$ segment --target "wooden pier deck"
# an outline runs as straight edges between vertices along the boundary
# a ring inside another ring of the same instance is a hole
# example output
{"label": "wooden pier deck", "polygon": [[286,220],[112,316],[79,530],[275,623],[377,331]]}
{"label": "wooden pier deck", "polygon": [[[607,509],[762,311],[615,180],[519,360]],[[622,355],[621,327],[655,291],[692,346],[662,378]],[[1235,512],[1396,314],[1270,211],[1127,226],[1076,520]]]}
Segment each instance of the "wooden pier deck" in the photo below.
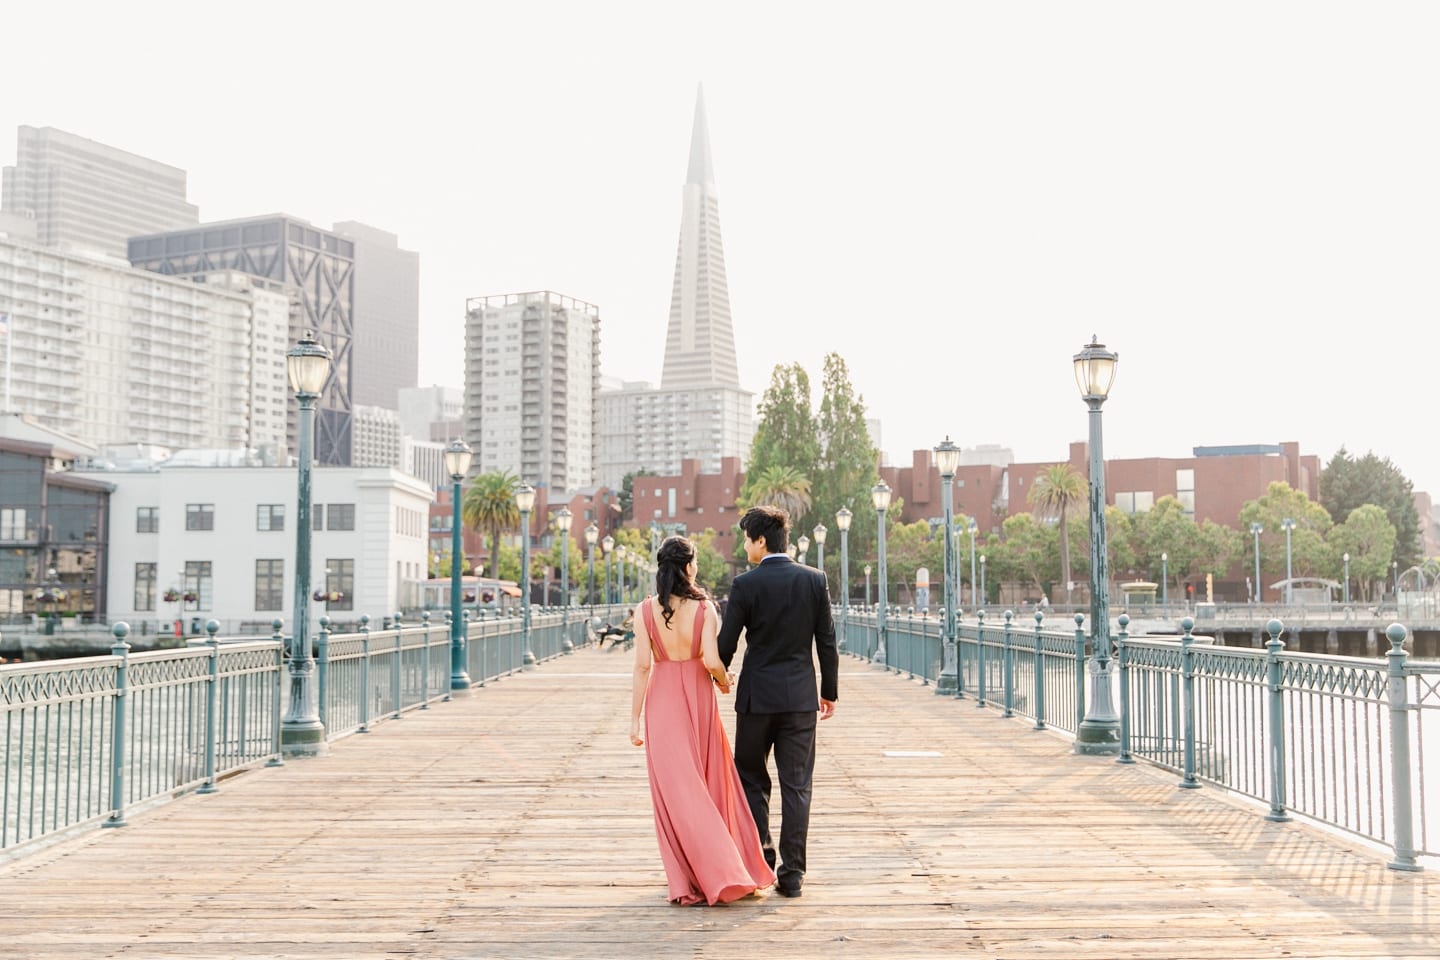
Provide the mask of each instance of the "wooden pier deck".
{"label": "wooden pier deck", "polygon": [[650,810],[643,752],[628,744],[629,656],[589,648],[334,744],[328,757],[242,773],[208,796],[189,796],[134,815],[125,829],[94,830],[0,865],[0,957],[34,960],[125,958],[692,958],[775,957],[1204,958],[1436,957],[1440,952],[1440,873],[1390,872],[1384,856],[1298,823],[1269,824],[1257,808],[1227,800],[1212,789],[1179,791],[1172,773],[1072,755],[1067,740],[849,659],[842,657],[839,712],[821,726],[807,883],[800,900],[764,894],[716,909],[668,905]]}

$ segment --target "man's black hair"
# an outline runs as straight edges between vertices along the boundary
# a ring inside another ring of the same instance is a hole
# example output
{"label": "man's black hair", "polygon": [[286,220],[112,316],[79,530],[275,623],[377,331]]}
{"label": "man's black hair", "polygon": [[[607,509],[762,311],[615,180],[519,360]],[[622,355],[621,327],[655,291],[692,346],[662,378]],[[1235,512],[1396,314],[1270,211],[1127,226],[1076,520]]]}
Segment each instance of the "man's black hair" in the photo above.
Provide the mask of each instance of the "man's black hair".
{"label": "man's black hair", "polygon": [[763,505],[750,508],[740,519],[738,526],[752,541],[765,540],[767,553],[786,553],[788,548],[789,516],[785,510],[771,505]]}

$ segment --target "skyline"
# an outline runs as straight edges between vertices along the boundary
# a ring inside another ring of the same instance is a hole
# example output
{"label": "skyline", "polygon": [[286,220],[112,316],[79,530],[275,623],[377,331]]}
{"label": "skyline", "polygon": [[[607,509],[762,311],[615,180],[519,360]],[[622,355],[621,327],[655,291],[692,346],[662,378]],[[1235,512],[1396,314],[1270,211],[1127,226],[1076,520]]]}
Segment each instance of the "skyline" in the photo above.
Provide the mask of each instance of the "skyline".
{"label": "skyline", "polygon": [[[12,164],[17,125],[52,126],[184,169],[203,222],[285,212],[323,226],[354,219],[393,233],[421,258],[421,384],[460,385],[465,298],[547,288],[600,306],[602,374],[659,384],[696,87],[704,85],[742,387],[762,396],[775,363],[800,361],[818,389],[823,354],[840,352],[895,464],[949,436],[963,447],[999,443],[1024,462],[1062,459],[1087,428],[1069,359],[1094,335],[1121,355],[1116,385],[1105,407],[1105,458],[1188,457],[1192,447],[1294,441],[1326,463],[1340,447],[1390,458],[1418,489],[1440,496],[1440,454],[1426,438],[1436,331],[1440,135],[1424,122],[1440,73],[1428,50],[1440,13],[1424,4],[1214,4],[1192,9],[1135,3],[957,8],[901,5],[874,19],[861,6],[587,7],[445,11],[423,4],[398,23],[376,5],[260,3],[201,32],[179,3],[160,2],[140,21],[111,6],[70,3],[6,13],[19,35],[65,34],[74,54],[57,65],[44,43],[17,44],[9,76],[44,78],[0,102],[0,163]],[[215,62],[260,53],[287,68],[216,74]],[[74,35],[66,23],[81,8],[93,28]]]}

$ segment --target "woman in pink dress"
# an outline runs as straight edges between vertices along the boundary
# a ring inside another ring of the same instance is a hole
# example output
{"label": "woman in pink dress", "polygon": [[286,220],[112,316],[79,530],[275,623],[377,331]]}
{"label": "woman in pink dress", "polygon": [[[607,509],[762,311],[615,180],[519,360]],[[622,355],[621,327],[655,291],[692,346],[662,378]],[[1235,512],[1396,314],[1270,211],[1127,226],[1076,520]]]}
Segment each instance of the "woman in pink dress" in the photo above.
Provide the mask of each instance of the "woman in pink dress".
{"label": "woman in pink dress", "polygon": [[[764,859],[756,827],[737,774],[716,699],[716,689],[728,694],[731,684],[717,649],[718,616],[706,593],[695,584],[695,548],[686,538],[667,537],[657,553],[656,596],[644,599],[635,613],[635,660],[630,737],[633,745],[645,745],[658,842],[668,884],[668,899],[685,905],[730,902],[774,883],[774,875]],[[640,734],[643,707],[644,737]]]}

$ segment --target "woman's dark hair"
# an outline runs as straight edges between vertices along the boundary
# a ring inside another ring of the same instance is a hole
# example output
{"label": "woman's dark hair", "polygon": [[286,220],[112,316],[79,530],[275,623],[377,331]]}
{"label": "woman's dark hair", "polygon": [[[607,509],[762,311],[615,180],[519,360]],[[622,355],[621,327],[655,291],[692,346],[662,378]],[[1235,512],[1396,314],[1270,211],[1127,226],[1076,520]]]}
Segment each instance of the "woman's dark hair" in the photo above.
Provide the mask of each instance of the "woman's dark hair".
{"label": "woman's dark hair", "polygon": [[695,547],[687,538],[680,536],[670,536],[663,541],[657,553],[656,595],[659,600],[666,626],[670,626],[674,611],[670,605],[671,597],[704,601],[709,599],[709,595],[692,581],[687,567],[696,557]]}

